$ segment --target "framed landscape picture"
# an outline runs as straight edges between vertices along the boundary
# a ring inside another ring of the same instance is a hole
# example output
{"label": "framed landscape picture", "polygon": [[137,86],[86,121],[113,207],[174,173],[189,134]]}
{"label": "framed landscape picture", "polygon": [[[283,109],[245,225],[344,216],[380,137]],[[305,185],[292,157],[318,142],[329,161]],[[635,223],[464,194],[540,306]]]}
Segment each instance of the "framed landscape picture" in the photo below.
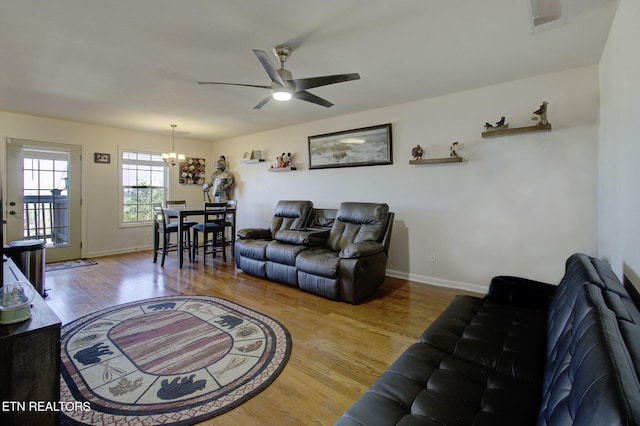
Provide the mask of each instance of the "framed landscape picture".
{"label": "framed landscape picture", "polygon": [[308,136],[309,168],[314,169],[392,164],[392,124],[386,124],[351,130],[312,136]]}

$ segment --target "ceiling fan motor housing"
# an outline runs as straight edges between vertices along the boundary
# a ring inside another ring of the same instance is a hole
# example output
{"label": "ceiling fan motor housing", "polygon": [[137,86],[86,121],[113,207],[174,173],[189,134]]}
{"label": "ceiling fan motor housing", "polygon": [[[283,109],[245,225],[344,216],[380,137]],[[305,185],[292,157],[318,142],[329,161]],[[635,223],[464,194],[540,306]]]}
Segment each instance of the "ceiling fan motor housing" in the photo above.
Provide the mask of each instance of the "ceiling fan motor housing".
{"label": "ceiling fan motor housing", "polygon": [[281,64],[281,68],[283,68],[284,64],[287,59],[291,54],[293,49],[291,47],[284,45],[278,45],[273,48],[273,51],[276,56],[279,60]]}
{"label": "ceiling fan motor housing", "polygon": [[[285,88],[287,88],[293,90],[295,89],[293,80],[291,72],[282,68],[277,70],[278,73],[285,84]],[[272,88],[277,88],[281,87],[281,85],[273,80],[272,84]]]}

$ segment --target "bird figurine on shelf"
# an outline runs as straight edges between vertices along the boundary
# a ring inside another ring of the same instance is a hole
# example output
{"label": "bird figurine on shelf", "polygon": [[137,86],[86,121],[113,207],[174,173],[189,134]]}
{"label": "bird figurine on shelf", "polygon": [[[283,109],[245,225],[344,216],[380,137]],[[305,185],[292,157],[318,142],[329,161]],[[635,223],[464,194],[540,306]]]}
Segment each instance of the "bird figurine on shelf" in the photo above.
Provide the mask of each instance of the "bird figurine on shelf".
{"label": "bird figurine on shelf", "polygon": [[495,126],[487,122],[485,122],[485,131],[492,131],[496,130],[505,129],[509,127],[509,123],[505,123],[506,119],[507,118],[503,115],[499,121],[495,123]]}
{"label": "bird figurine on shelf", "polygon": [[418,145],[414,147],[413,147],[411,152],[414,160],[421,160],[424,153],[424,152],[423,148],[419,145]]}
{"label": "bird figurine on shelf", "polygon": [[532,113],[536,116],[532,117],[532,120],[537,120],[539,121],[538,125],[545,125],[549,124],[549,123],[547,119],[547,110],[548,102],[544,101],[541,105],[538,110],[537,110]]}

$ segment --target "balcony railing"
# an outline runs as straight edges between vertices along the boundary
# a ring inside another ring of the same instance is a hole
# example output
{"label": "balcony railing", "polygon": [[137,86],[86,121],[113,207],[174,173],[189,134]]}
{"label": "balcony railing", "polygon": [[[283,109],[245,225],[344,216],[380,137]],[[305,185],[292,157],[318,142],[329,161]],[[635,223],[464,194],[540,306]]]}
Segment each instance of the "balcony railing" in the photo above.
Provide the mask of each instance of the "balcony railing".
{"label": "balcony railing", "polygon": [[24,239],[40,239],[46,241],[48,245],[68,245],[69,213],[69,204],[67,195],[61,195],[61,190],[51,190],[52,194],[35,196],[29,195],[24,196],[23,214],[24,220]]}

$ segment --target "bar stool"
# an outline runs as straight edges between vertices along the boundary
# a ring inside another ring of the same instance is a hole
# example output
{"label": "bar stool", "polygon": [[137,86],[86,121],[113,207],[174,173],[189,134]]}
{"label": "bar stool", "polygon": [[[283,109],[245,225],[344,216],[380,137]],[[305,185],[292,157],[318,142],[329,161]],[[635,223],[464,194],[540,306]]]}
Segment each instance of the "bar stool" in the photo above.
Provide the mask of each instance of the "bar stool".
{"label": "bar stool", "polygon": [[[183,241],[186,241],[186,245],[184,245],[183,249],[189,251],[189,258],[192,262],[192,239],[191,235],[193,226],[197,225],[199,223],[197,221],[189,220],[183,220],[183,228],[185,231],[183,238]],[[187,207],[186,200],[166,200],[165,203],[165,208],[169,209],[178,210],[186,210]],[[180,218],[175,216],[168,216],[169,222],[172,223],[171,220],[173,218]]]}
{"label": "bar stool", "polygon": [[[158,254],[162,253],[161,266],[164,266],[166,254],[170,251],[177,251],[178,249],[177,242],[173,244],[170,240],[170,235],[174,233],[177,235],[179,229],[178,222],[168,223],[164,209],[160,203],[153,203],[154,229],[154,253],[153,262],[156,263],[157,261]],[[189,252],[190,262],[192,259],[191,252]],[[160,247],[160,241],[162,238],[162,247]]]}
{"label": "bar stool", "polygon": [[[204,223],[193,226],[194,239],[193,252],[193,258],[197,257],[198,243],[198,233],[203,232],[203,264],[206,264],[206,254],[211,253],[214,259],[217,252],[222,252],[223,256],[223,261],[226,262],[225,235],[226,226],[225,225],[227,210],[227,202],[220,202],[218,203],[205,203],[204,208]],[[208,246],[211,250],[207,251]],[[209,234],[212,237],[209,239]]]}
{"label": "bar stool", "polygon": [[[228,213],[225,218],[225,227],[230,228],[231,242],[231,250],[232,258],[235,258],[235,251],[234,253],[236,234],[235,225],[235,221],[237,209],[237,200],[227,200],[227,209]],[[233,220],[229,220],[228,216],[232,216]]]}

